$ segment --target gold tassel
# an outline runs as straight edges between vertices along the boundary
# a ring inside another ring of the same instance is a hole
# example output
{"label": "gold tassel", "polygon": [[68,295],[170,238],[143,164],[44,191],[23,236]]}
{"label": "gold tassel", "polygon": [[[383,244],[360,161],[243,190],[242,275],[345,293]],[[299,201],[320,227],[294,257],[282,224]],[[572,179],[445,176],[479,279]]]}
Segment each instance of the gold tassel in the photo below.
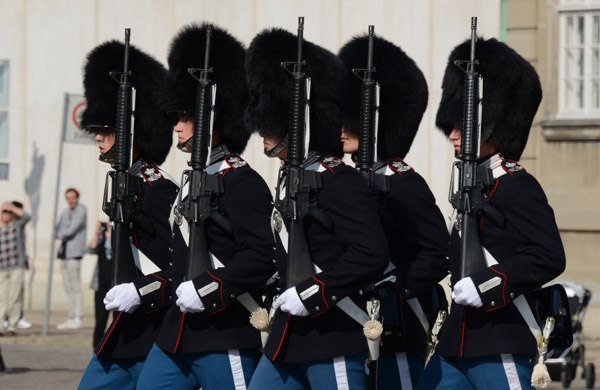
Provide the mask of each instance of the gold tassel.
{"label": "gold tassel", "polygon": [[269,320],[269,316],[267,310],[264,308],[259,308],[252,312],[250,318],[250,322],[253,327],[262,332],[268,331],[271,324]]}
{"label": "gold tassel", "polygon": [[374,341],[378,339],[381,335],[383,331],[383,327],[381,323],[379,321],[375,320],[370,320],[365,323],[363,328],[363,332],[367,339]]}

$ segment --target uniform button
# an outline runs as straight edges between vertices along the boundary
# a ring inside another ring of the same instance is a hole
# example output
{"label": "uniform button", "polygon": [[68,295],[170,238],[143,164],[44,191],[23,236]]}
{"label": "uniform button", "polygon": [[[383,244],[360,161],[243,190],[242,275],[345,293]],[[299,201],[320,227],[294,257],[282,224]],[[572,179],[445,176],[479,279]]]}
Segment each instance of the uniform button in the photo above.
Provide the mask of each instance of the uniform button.
{"label": "uniform button", "polygon": [[169,208],[172,208],[173,204],[171,204],[173,203],[169,204]]}
{"label": "uniform button", "polygon": [[170,247],[168,248],[169,252],[173,253],[171,252],[173,252],[173,248]]}
{"label": "uniform button", "polygon": [[495,301],[491,301],[490,305],[491,303],[491,306],[495,306]]}
{"label": "uniform button", "polygon": [[216,303],[213,303],[212,307],[215,308],[217,307]]}
{"label": "uniform button", "polygon": [[409,294],[409,290],[407,288],[405,291],[405,294],[409,295],[407,294]]}
{"label": "uniform button", "polygon": [[129,226],[130,229],[133,229],[133,223],[130,223]]}
{"label": "uniform button", "polygon": [[338,300],[337,299],[337,297],[336,296],[332,296],[331,300],[332,299],[334,301]]}
{"label": "uniform button", "polygon": [[169,281],[172,282],[172,278],[168,278]]}
{"label": "uniform button", "polygon": [[320,307],[318,306],[316,306],[315,309],[316,311],[320,311]]}
{"label": "uniform button", "polygon": [[173,233],[171,234],[172,238],[175,238],[175,233]]}
{"label": "uniform button", "polygon": [[169,300],[172,300],[172,296],[169,296]]}
{"label": "uniform button", "polygon": [[172,262],[171,262],[169,262],[169,266],[171,266],[172,268],[173,264]]}
{"label": "uniform button", "polygon": [[179,191],[178,187],[176,190],[176,193],[180,192]]}
{"label": "uniform button", "polygon": [[130,242],[133,242],[133,237],[130,236],[129,238]]}
{"label": "uniform button", "polygon": [[510,293],[510,297],[513,298],[515,297],[515,293]]}
{"label": "uniform button", "polygon": [[151,303],[151,307],[153,308],[155,306],[154,303]]}
{"label": "uniform button", "polygon": [[231,294],[230,297],[233,299],[235,299],[235,294]]}

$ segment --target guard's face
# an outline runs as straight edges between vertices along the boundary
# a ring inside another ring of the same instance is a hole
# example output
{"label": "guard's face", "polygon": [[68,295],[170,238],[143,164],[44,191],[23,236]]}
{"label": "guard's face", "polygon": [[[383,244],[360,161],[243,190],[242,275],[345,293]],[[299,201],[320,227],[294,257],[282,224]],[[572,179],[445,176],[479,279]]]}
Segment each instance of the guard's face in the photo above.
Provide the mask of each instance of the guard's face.
{"label": "guard's face", "polygon": [[[190,139],[191,139],[194,133],[194,122],[193,118],[189,117],[184,113],[177,113],[178,121],[174,128],[174,130],[177,135],[177,140],[178,144],[182,145],[186,143]],[[185,152],[192,152],[184,145],[181,150]]]}
{"label": "guard's face", "polygon": [[358,136],[348,131],[343,126],[340,139],[343,145],[343,152],[350,154],[357,152],[359,147],[359,143]]}
{"label": "guard's face", "polygon": [[103,128],[96,133],[95,140],[98,145],[100,154],[103,155],[111,149],[115,143],[115,130],[112,128]]}
{"label": "guard's face", "polygon": [[[280,144],[283,139],[283,137],[273,135],[260,132],[259,134],[263,139],[263,146],[266,151],[270,151],[274,148]],[[288,147],[286,147],[273,157],[276,157],[284,160],[287,156]]]}
{"label": "guard's face", "polygon": [[70,191],[66,192],[65,196],[67,203],[71,209],[75,208],[78,202],[78,198],[76,193],[73,191]]}
{"label": "guard's face", "polygon": [[[462,134],[462,130],[455,127],[450,134],[449,138],[453,143],[454,150],[455,152],[455,156],[458,156],[460,154]],[[479,153],[479,157],[484,157],[498,152],[498,147],[492,140],[487,140],[484,144],[480,146]]]}
{"label": "guard's face", "polygon": [[455,127],[450,134],[449,139],[453,142],[454,152],[455,150],[455,155],[458,155],[460,153],[461,143],[462,130]]}

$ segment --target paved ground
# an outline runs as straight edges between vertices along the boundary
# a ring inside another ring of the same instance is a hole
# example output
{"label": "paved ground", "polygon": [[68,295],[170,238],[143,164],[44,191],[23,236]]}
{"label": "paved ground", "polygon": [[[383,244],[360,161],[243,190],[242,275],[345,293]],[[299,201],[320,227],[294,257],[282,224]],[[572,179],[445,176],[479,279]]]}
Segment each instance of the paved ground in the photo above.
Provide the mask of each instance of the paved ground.
{"label": "paved ground", "polygon": [[[92,354],[92,338],[93,320],[90,315],[84,319],[84,327],[79,330],[58,331],[55,325],[65,319],[65,313],[53,312],[51,319],[48,336],[42,336],[43,312],[33,311],[26,314],[27,320],[33,323],[32,329],[19,330],[17,337],[0,337],[0,345],[5,364],[7,368],[5,373],[0,376],[0,389],[5,390],[27,389],[60,390],[75,389]],[[586,362],[593,362],[597,369],[597,377],[600,373],[600,341],[591,341],[586,341]],[[577,379],[571,385],[571,389],[585,389],[583,379]],[[562,389],[560,382],[552,382],[548,389]],[[578,378],[582,370],[578,368]],[[599,384],[594,388],[600,388]]]}
{"label": "paved ground", "polygon": [[19,329],[16,337],[9,337],[5,336],[0,338],[0,345],[6,369],[5,373],[0,378],[0,389],[4,390],[23,389],[31,390],[35,389],[54,390],[75,389],[92,354],[92,340],[93,320],[90,316],[84,319],[83,328],[78,330],[57,330],[56,325],[66,319],[66,313],[53,312],[51,317],[48,336],[42,336],[43,322],[43,312],[39,311],[26,312],[26,319],[34,325],[29,329]]}

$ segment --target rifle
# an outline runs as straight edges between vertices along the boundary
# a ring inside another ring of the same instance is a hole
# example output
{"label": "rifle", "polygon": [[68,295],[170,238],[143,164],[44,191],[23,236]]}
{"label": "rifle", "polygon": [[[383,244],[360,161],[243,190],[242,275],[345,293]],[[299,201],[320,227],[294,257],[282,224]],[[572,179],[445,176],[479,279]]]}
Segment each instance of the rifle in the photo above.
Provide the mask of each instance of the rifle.
{"label": "rifle", "polygon": [[[302,58],[303,42],[303,30],[304,18],[299,16],[298,31],[297,62],[282,62],[281,66],[293,77],[292,83],[288,135],[289,140],[287,157],[284,165],[280,168],[276,202],[276,207],[289,221],[288,251],[286,273],[286,289],[294,286],[310,277],[314,274],[313,262],[309,251],[305,233],[304,222],[309,216],[326,229],[331,230],[332,224],[325,214],[316,208],[316,203],[309,200],[310,193],[322,187],[320,175],[316,172],[304,170],[303,164],[306,154],[310,132],[307,125],[310,81],[303,69],[306,64]],[[279,195],[282,185],[285,181],[285,195],[282,200]]]}
{"label": "rifle", "polygon": [[[141,190],[139,181],[131,180],[128,171],[132,162],[133,131],[135,98],[135,90],[129,80],[130,73],[129,68],[130,31],[129,27],[125,31],[125,43],[123,72],[110,72],[110,76],[119,84],[117,95],[117,103],[115,131],[115,154],[113,166],[114,170],[107,173],[102,209],[114,224],[112,285],[134,281],[138,276],[130,245],[128,224],[132,221],[135,204],[139,201]],[[112,197],[108,200],[109,190]]]}
{"label": "rifle", "polygon": [[[458,156],[460,160],[454,163],[450,187],[449,200],[462,220],[458,225],[458,229],[462,230],[460,252],[460,261],[459,280],[487,268],[481,244],[477,219],[483,214],[499,226],[503,224],[503,216],[484,199],[484,193],[492,184],[494,180],[491,170],[484,167],[478,167],[477,162],[480,144],[481,105],[480,76],[474,68],[478,63],[475,56],[476,41],[477,17],[471,17],[471,33],[470,56],[469,61],[461,60],[455,61],[455,65],[465,72],[464,81],[463,121],[460,152]],[[458,170],[459,174],[458,190],[454,193],[454,174]],[[466,63],[466,68],[461,67]]]}
{"label": "rifle", "polygon": [[361,94],[359,140],[359,147],[357,155],[357,162],[356,167],[361,176],[373,187],[375,183],[375,179],[373,175],[373,168],[377,160],[377,139],[379,100],[379,84],[374,80],[373,75],[376,71],[372,64],[374,33],[374,26],[370,24],[368,30],[369,38],[368,43],[367,68],[363,69],[352,69],[352,72],[362,81],[361,90]]}
{"label": "rifle", "polygon": [[212,138],[215,101],[216,97],[216,85],[208,77],[212,70],[209,66],[210,46],[212,31],[212,26],[208,25],[206,31],[206,39],[203,68],[189,68],[188,73],[198,81],[196,100],[194,127],[190,165],[192,169],[183,172],[182,181],[182,189],[185,184],[189,183],[187,199],[182,199],[182,192],[180,190],[177,211],[187,220],[190,227],[189,238],[189,255],[185,280],[190,280],[209,269],[213,268],[209,253],[206,226],[209,220],[213,221],[226,233],[231,233],[231,227],[228,221],[222,216],[218,214],[218,205],[215,199],[224,192],[222,176],[208,174],[205,170],[209,163]]}
{"label": "rifle", "polygon": [[[361,95],[359,129],[359,148],[357,154],[357,158],[356,169],[364,180],[366,180],[370,187],[374,189],[379,189],[385,192],[385,176],[379,175],[374,175],[374,166],[377,161],[377,139],[379,100],[379,85],[372,76],[376,71],[372,64],[373,60],[374,26],[369,24],[368,31],[367,67],[363,69],[362,68],[352,69],[352,73],[358,77],[361,81]],[[378,358],[368,362],[369,370],[369,388],[373,390],[377,389],[378,365]],[[379,295],[374,291],[374,286],[372,283],[364,290],[372,295],[371,300],[379,308],[379,300],[374,296]],[[379,309],[376,312],[370,313],[371,320],[379,321]]]}

